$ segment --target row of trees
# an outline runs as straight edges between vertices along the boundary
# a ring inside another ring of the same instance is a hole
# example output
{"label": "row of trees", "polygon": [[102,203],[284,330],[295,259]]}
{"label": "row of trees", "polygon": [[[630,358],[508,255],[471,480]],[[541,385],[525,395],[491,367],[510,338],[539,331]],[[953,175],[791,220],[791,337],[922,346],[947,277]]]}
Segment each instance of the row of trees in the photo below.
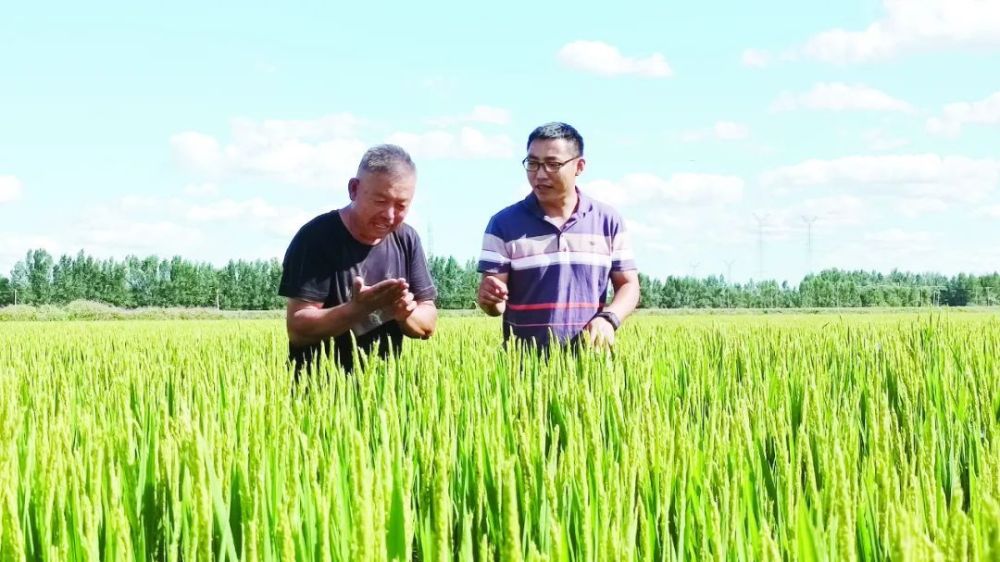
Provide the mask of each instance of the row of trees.
{"label": "row of trees", "polygon": [[[64,255],[57,260],[42,249],[28,251],[25,259],[16,264],[9,279],[0,275],[0,304],[64,304],[78,299],[97,301],[120,307],[210,307],[232,310],[264,310],[284,307],[284,299],[276,294],[281,275],[279,260],[231,261],[222,268],[177,257],[170,259],[129,256],[122,261],[96,259],[81,252],[74,257]],[[939,274],[917,274],[895,271],[889,274],[860,271],[829,270],[806,276],[798,286],[770,281],[731,283],[721,277],[668,277],[662,280],[640,275],[642,308],[783,308],[808,307],[955,306],[1000,304],[1000,274],[943,276]],[[463,264],[452,258],[433,256],[429,259],[431,273],[439,292],[438,307],[450,309],[474,309],[479,277],[474,260]]]}

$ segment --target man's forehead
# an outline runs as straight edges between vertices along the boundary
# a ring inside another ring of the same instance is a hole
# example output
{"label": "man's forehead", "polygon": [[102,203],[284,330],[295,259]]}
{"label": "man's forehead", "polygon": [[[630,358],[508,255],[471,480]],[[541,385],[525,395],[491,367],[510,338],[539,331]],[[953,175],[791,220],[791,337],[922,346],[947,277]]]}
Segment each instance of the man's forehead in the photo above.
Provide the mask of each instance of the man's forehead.
{"label": "man's forehead", "polygon": [[565,139],[540,139],[532,142],[528,150],[529,156],[540,158],[557,158],[561,156],[572,156],[574,151],[570,142]]}
{"label": "man's forehead", "polygon": [[390,173],[368,172],[370,173],[363,173],[359,179],[362,189],[373,193],[384,194],[408,194],[414,192],[416,181],[416,176],[413,172],[394,173]]}

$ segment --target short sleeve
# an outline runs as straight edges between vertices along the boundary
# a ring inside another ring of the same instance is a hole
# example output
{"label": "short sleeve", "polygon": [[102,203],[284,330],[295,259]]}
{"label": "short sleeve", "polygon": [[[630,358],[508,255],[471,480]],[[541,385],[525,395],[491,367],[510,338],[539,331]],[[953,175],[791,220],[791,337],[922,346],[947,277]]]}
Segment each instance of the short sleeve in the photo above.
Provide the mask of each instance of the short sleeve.
{"label": "short sleeve", "polygon": [[282,273],[278,294],[285,297],[318,302],[324,302],[328,298],[331,284],[329,263],[323,254],[323,248],[314,234],[315,229],[310,228],[311,224],[306,224],[293,238],[285,253],[282,266]]}
{"label": "short sleeve", "polygon": [[612,230],[612,260],[611,271],[629,271],[637,269],[630,234],[626,229],[624,222],[621,217],[616,215],[613,219]]}
{"label": "short sleeve", "polygon": [[414,300],[418,302],[431,301],[437,299],[437,291],[429,271],[426,256],[419,236],[415,230],[411,230],[410,244],[407,245],[409,253],[406,257],[407,267],[407,281],[414,296]]}
{"label": "short sleeve", "polygon": [[499,227],[498,217],[494,216],[489,222],[484,234],[480,256],[477,269],[480,273],[496,274],[509,272],[511,263],[510,254]]}

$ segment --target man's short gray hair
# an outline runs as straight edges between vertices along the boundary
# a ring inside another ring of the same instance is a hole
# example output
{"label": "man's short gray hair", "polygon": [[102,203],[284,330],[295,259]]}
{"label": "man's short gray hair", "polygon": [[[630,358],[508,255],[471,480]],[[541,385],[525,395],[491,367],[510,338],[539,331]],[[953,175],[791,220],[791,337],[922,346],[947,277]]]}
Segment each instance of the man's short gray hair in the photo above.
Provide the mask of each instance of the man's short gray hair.
{"label": "man's short gray hair", "polygon": [[416,172],[416,167],[409,154],[402,147],[392,144],[381,144],[369,148],[362,157],[358,170],[359,176],[361,172],[376,173],[396,173],[401,171]]}

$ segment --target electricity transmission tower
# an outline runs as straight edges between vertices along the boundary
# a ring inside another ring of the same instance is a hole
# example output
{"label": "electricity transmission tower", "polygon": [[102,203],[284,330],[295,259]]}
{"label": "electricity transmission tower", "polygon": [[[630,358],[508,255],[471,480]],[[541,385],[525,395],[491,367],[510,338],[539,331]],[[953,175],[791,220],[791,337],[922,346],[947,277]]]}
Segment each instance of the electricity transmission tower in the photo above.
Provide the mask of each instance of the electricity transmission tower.
{"label": "electricity transmission tower", "polygon": [[806,225],[807,229],[807,273],[811,273],[813,268],[813,247],[812,228],[818,217],[814,215],[810,216],[803,214],[802,218]]}

